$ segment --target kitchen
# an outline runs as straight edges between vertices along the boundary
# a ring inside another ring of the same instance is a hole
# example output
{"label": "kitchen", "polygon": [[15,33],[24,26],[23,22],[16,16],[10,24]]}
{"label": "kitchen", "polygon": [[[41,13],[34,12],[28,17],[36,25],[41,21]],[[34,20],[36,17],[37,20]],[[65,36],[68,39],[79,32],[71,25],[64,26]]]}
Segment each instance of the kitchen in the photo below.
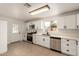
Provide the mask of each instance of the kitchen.
{"label": "kitchen", "polygon": [[[42,22],[38,21],[43,24],[41,25],[44,26],[44,27],[41,27],[44,29],[40,30],[38,28],[37,34],[33,34],[33,43],[36,44],[40,45],[41,46],[46,47],[50,49],[50,48],[56,50],[57,51],[61,51],[61,52],[66,54],[69,55],[78,55],[77,51],[78,52],[77,48],[78,50],[78,39],[79,37],[78,32],[79,32],[77,27],[76,28],[75,25],[77,26],[76,22],[77,17],[76,19],[77,16],[78,18],[78,13],[77,15],[73,15],[63,16],[66,17],[68,17],[63,19],[62,19],[63,17],[61,16],[62,17],[57,19],[56,18],[55,24],[57,20],[61,20],[61,21],[66,20],[65,23],[62,22],[57,24],[59,27],[60,24],[60,27],[59,28],[61,29],[58,29],[57,26],[53,26],[51,27],[56,27],[56,28],[51,29],[52,31],[49,30],[48,32],[47,30],[45,31],[45,26],[44,22],[47,22],[47,24],[49,23],[47,19],[47,21],[46,20],[40,21]],[[38,22],[35,21],[36,26],[38,25],[36,23]],[[33,22],[30,22],[34,24],[34,20]],[[67,19],[69,20],[67,21],[66,19]],[[66,24],[65,25],[66,22],[68,23]],[[39,26],[41,26],[40,23]],[[67,28],[64,27],[67,26]],[[71,24],[70,22],[71,19]]]}
{"label": "kitchen", "polygon": [[[11,45],[15,44],[15,47],[18,42],[23,42],[22,48],[26,43],[26,47],[28,43],[29,45],[28,47],[30,47],[31,49],[32,45],[31,48],[30,46],[30,44],[33,45],[40,46],[38,47],[43,48],[51,51],[55,51],[57,53],[64,54],[65,56],[69,55],[67,56],[79,56],[79,4],[77,3],[29,3],[21,4],[15,3],[17,4],[0,4],[1,11],[0,14],[4,15],[7,17],[2,16],[0,17],[2,20],[0,22],[1,22],[0,26],[2,28],[2,30],[0,30],[0,36],[4,31],[7,32],[3,34],[1,38],[2,39],[4,40],[0,40],[1,42],[3,41],[4,43],[0,43],[0,48],[1,46],[0,52],[5,54],[1,54],[4,55],[9,54],[7,53],[3,53],[9,51],[10,46],[8,49],[7,46],[13,44]],[[21,50],[17,49],[18,50],[21,52],[24,53],[24,51],[20,51]],[[6,6],[6,8],[3,8],[1,6]],[[10,14],[13,14],[11,15],[7,15],[7,12]],[[19,52],[18,54],[15,53],[15,54],[12,55],[19,55]],[[10,6],[11,10],[8,9],[9,7],[7,6]],[[5,10],[7,7],[7,11],[6,13]],[[1,25],[5,26],[3,28]],[[16,48],[14,48],[16,51],[17,46]],[[50,54],[49,52],[45,52],[45,53],[49,53]],[[51,15],[55,14],[54,15],[54,16]],[[4,23],[6,25],[3,25]],[[5,37],[7,38],[2,38]],[[26,15],[25,13],[26,11]],[[3,47],[4,45],[4,49]],[[43,52],[42,50],[41,52]],[[6,30],[3,30],[4,29]]]}

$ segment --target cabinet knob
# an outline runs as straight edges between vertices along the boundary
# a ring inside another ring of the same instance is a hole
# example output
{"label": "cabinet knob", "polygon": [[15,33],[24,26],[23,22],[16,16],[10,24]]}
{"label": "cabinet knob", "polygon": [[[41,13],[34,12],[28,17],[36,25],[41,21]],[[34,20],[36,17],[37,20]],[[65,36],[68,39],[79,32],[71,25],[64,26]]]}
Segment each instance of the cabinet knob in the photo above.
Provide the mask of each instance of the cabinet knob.
{"label": "cabinet knob", "polygon": [[79,28],[78,24],[77,26],[77,30]]}
{"label": "cabinet knob", "polygon": [[76,45],[78,45],[78,41],[76,41]]}
{"label": "cabinet knob", "polygon": [[25,35],[24,36],[25,38]]}
{"label": "cabinet knob", "polygon": [[43,41],[45,41],[45,38],[43,38]]}
{"label": "cabinet knob", "polygon": [[69,44],[66,45],[69,46]]}
{"label": "cabinet knob", "polygon": [[64,29],[67,29],[67,26],[65,24]]}
{"label": "cabinet knob", "polygon": [[67,41],[69,41],[68,39]]}

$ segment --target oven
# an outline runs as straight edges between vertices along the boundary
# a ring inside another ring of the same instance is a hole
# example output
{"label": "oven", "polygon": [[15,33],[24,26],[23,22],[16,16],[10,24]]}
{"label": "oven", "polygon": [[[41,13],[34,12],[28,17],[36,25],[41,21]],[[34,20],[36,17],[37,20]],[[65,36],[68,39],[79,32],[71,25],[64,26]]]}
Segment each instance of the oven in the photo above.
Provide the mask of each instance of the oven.
{"label": "oven", "polygon": [[33,43],[33,34],[36,34],[38,32],[30,32],[32,33],[27,33],[27,41]]}

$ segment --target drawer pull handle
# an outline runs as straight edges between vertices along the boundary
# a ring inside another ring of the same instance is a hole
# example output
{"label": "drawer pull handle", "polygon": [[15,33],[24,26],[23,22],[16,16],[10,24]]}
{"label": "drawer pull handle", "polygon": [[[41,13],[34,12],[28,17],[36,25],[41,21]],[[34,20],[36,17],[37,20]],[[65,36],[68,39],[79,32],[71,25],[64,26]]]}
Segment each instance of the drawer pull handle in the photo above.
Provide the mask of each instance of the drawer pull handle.
{"label": "drawer pull handle", "polygon": [[69,41],[68,39],[67,41]]}
{"label": "drawer pull handle", "polygon": [[45,39],[42,40],[45,41]]}
{"label": "drawer pull handle", "polygon": [[77,26],[77,30],[79,28],[78,24]]}
{"label": "drawer pull handle", "polygon": [[69,52],[69,50],[65,50],[68,52]]}
{"label": "drawer pull handle", "polygon": [[64,29],[67,29],[67,26],[65,24]]}
{"label": "drawer pull handle", "polygon": [[66,45],[69,46],[69,44]]}

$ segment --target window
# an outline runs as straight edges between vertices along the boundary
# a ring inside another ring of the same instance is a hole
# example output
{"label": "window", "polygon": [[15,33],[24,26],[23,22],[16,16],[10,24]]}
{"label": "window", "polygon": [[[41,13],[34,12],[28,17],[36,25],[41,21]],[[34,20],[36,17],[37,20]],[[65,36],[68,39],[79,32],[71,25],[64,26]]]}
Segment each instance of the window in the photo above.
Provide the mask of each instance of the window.
{"label": "window", "polygon": [[45,22],[45,26],[48,27],[50,26],[50,22]]}
{"label": "window", "polygon": [[18,24],[13,24],[12,33],[19,33],[18,26]]}
{"label": "window", "polygon": [[50,22],[48,21],[47,23],[46,21],[44,25],[45,27],[46,30],[49,26],[50,28]]}
{"label": "window", "polygon": [[50,21],[41,21],[41,29],[45,29],[45,30],[49,28],[50,26]]}

